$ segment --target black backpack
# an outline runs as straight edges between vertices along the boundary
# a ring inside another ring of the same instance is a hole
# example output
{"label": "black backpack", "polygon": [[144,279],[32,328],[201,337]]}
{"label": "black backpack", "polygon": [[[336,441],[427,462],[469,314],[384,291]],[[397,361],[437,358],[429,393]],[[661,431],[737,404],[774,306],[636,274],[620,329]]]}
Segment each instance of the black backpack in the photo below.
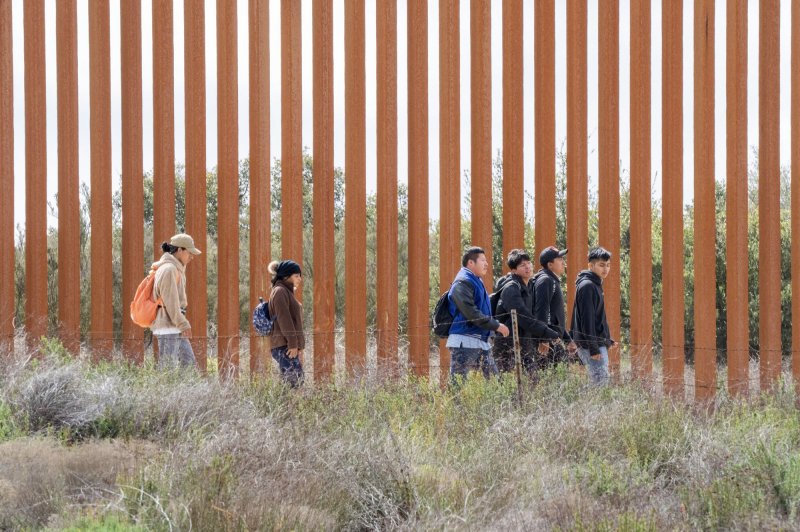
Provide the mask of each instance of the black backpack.
{"label": "black backpack", "polygon": [[431,327],[435,335],[440,338],[447,338],[452,324],[454,320],[454,316],[450,313],[449,306],[449,290],[441,295],[436,304],[434,310],[431,323]]}
{"label": "black backpack", "polygon": [[497,307],[499,302],[501,298],[502,293],[505,289],[507,287],[513,283],[515,285],[519,287],[519,283],[513,280],[508,281],[501,289],[494,292],[489,296],[491,313],[493,317],[497,317]]}

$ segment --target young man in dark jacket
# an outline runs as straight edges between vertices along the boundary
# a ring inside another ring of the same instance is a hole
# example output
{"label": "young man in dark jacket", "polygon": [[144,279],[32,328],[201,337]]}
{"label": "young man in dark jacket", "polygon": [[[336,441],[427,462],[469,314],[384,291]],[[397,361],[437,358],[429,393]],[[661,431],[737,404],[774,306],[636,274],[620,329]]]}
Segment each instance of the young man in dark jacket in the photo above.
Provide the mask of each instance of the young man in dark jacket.
{"label": "young man in dark jacket", "polygon": [[494,330],[504,336],[509,334],[508,328],[493,318],[491,312],[489,296],[485,289],[482,278],[488,270],[488,263],[483,248],[473,247],[467,250],[462,258],[462,267],[451,286],[448,295],[450,314],[454,317],[446,345],[451,351],[451,379],[454,383],[459,376],[466,377],[469,372],[482,369],[485,377],[497,372],[491,360],[489,337]]}
{"label": "young man in dark jacket", "polygon": [[590,250],[588,258],[589,264],[588,269],[579,273],[576,284],[576,294],[571,323],[573,336],[578,346],[578,355],[587,369],[590,381],[593,385],[604,386],[608,384],[609,377],[608,364],[608,348],[615,342],[611,339],[605,311],[602,284],[610,269],[611,252],[599,247]]}
{"label": "young man in dark jacket", "polygon": [[[511,310],[517,311],[522,363],[525,370],[533,378],[537,367],[533,339],[545,337],[558,338],[558,332],[548,328],[546,323],[534,319],[532,312],[533,285],[529,282],[533,276],[533,265],[528,253],[521,249],[514,249],[508,254],[507,262],[510,272],[498,280],[495,286],[495,293],[499,294],[495,315],[496,319],[511,329],[512,325]],[[500,372],[510,372],[515,370],[515,360],[513,338],[510,334],[508,337],[496,338],[493,351]]]}
{"label": "young man in dark jacket", "polygon": [[542,251],[539,258],[542,267],[533,278],[534,287],[533,318],[547,323],[548,327],[557,333],[555,337],[545,333],[541,338],[533,339],[538,353],[540,367],[553,366],[568,359],[562,344],[567,344],[567,350],[572,356],[577,352],[577,346],[569,333],[565,315],[565,304],[561,284],[561,278],[566,270],[566,262],[564,258],[568,249],[560,250],[552,245]]}

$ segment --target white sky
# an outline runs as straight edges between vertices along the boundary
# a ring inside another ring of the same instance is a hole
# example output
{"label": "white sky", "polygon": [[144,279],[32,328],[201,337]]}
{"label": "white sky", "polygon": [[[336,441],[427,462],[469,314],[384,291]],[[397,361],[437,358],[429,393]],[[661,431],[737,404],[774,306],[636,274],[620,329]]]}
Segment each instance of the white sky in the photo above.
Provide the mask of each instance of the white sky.
{"label": "white sky", "polygon": [[[24,223],[25,196],[23,0],[13,0],[15,173],[15,223]],[[438,1],[429,0],[429,129],[430,217],[438,218],[439,128]],[[57,105],[55,0],[45,0],[47,97],[48,198],[53,198],[57,190]],[[90,182],[88,9],[86,0],[78,0],[78,82],[80,154],[80,181]],[[370,192],[376,189],[376,68],[375,1],[366,0],[366,67],[367,187]],[[693,1],[684,0],[684,201],[691,201],[693,192]],[[524,176],[526,189],[533,189],[534,153],[533,2],[524,2]],[[588,0],[588,123],[590,188],[597,188],[598,9],[603,0]],[[661,195],[661,1],[652,1],[652,171],[655,196]],[[716,2],[716,133],[716,177],[723,181],[725,169],[725,140],[726,2]],[[115,189],[121,185],[120,32],[119,2],[111,0],[111,22],[112,170]],[[334,74],[335,164],[344,168],[344,0],[334,0]],[[629,0],[620,0],[620,168],[630,169],[629,65],[630,61]],[[780,107],[780,160],[783,167],[790,163],[790,0],[781,0]],[[153,166],[152,39],[152,0],[142,0],[144,169],[149,171]],[[207,167],[216,166],[216,50],[215,1],[206,0]],[[398,180],[407,181],[407,149],[406,0],[398,0]],[[270,0],[271,158],[281,156],[280,111],[280,0]],[[492,0],[492,156],[502,147],[502,0]],[[470,124],[469,1],[461,0],[461,173],[470,166]],[[242,160],[249,153],[247,0],[237,0],[239,36],[239,155]],[[174,0],[175,86],[175,162],[184,162],[184,91],[183,2]],[[303,144],[313,151],[312,0],[296,0],[302,2],[303,64]],[[566,143],[566,2],[556,1],[556,144]],[[758,145],[758,0],[749,0],[748,146]]]}

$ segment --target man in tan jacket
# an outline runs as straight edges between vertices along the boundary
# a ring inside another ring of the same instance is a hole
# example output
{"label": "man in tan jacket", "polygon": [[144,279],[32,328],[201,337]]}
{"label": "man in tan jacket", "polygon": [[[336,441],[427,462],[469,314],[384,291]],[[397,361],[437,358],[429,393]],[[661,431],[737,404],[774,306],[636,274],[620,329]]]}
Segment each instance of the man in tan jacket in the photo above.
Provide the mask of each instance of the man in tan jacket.
{"label": "man in tan jacket", "polygon": [[195,246],[192,237],[186,234],[179,234],[172,237],[169,242],[162,243],[163,256],[152,266],[157,267],[153,292],[154,299],[160,303],[151,331],[158,340],[159,350],[158,368],[196,367],[196,360],[189,339],[191,335],[191,326],[185,315],[187,305],[185,268],[193,258],[201,253]]}

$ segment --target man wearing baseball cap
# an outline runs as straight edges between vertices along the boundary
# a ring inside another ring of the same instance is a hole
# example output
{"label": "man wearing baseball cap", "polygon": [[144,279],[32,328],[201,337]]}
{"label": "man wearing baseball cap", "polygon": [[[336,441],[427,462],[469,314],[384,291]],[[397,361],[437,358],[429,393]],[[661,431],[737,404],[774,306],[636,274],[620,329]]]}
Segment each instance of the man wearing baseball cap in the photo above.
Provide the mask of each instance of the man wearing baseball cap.
{"label": "man wearing baseball cap", "polygon": [[566,269],[565,257],[568,251],[567,249],[560,250],[553,245],[542,250],[539,257],[541,268],[533,278],[533,313],[534,319],[547,323],[548,327],[545,331],[545,338],[533,339],[540,358],[539,368],[544,368],[566,361],[567,357],[564,351],[562,342],[566,344],[571,355],[577,352],[577,346],[569,334],[565,314],[565,304],[561,284],[561,278],[564,274]]}

